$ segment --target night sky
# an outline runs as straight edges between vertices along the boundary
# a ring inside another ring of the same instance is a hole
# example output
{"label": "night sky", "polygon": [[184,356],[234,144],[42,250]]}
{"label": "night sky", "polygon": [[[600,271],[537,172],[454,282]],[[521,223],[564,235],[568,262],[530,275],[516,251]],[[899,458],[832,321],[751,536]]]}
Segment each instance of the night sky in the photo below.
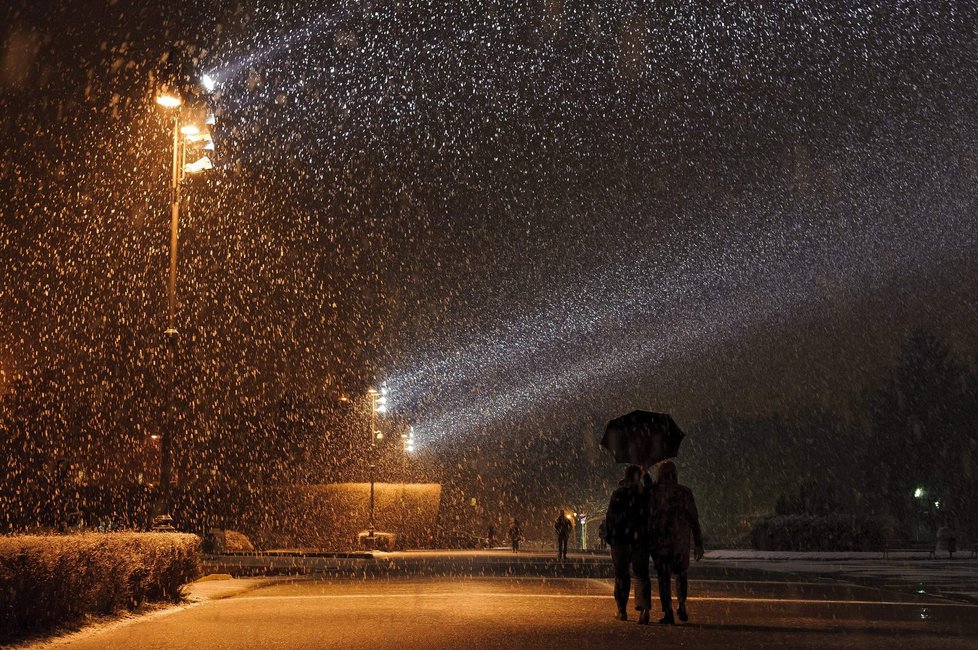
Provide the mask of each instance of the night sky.
{"label": "night sky", "polygon": [[32,367],[57,367],[78,391],[106,391],[138,413],[151,413],[163,352],[167,239],[168,128],[153,100],[153,80],[178,57],[216,78],[218,170],[188,186],[179,293],[183,354],[205,421],[235,407],[230,395],[294,387],[356,392],[386,380],[394,404],[430,442],[473,435],[495,427],[586,427],[637,406],[672,412],[683,425],[715,405],[746,415],[818,405],[846,408],[895,358],[901,339],[918,326],[936,330],[968,359],[978,350],[978,222],[975,217],[978,182],[978,16],[972,3],[666,2],[489,1],[485,2],[167,3],[156,8],[122,0],[45,9],[17,0],[0,13],[0,147],[0,369],[7,378]]}

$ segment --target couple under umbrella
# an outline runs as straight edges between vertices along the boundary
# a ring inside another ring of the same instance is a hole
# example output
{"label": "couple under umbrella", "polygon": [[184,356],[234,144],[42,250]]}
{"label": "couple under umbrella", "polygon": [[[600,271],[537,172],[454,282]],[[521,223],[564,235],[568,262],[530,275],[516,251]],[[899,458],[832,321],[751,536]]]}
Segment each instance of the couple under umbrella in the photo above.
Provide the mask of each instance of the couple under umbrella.
{"label": "couple under umbrella", "polygon": [[[684,435],[669,415],[647,411],[634,411],[608,423],[601,444],[613,454],[618,463],[629,463],[624,479],[612,495],[606,518],[605,532],[615,570],[615,596],[619,620],[627,620],[627,605],[632,573],[635,578],[635,602],[640,624],[648,624],[651,602],[650,555],[656,570],[663,616],[659,623],[675,624],[671,594],[671,576],[676,575],[679,620],[688,621],[686,604],[688,589],[687,571],[690,563],[690,538],[693,538],[695,559],[700,560],[703,554],[702,537],[694,498],[691,491],[678,483],[678,474],[674,463],[668,459],[676,456]],[[646,471],[654,466],[657,480],[652,480]]]}

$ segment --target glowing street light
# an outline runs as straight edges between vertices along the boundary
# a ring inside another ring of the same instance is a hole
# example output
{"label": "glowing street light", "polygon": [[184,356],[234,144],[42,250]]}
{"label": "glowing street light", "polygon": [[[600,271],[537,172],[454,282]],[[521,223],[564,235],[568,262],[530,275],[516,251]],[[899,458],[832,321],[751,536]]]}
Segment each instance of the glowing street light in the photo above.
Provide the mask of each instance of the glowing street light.
{"label": "glowing street light", "polygon": [[386,385],[382,385],[379,391],[372,389],[376,395],[374,408],[377,413],[385,414],[388,409],[388,392]]}
{"label": "glowing street light", "polygon": [[204,73],[201,77],[200,82],[202,87],[209,93],[213,92],[216,89],[217,83],[216,79],[209,74]]}
{"label": "glowing street light", "polygon": [[921,487],[917,487],[914,492],[914,497],[917,498],[923,498],[926,494],[925,490]]}
{"label": "glowing street light", "polygon": [[156,96],[156,103],[164,108],[174,108],[179,107],[182,103],[182,99],[177,95],[166,92],[162,92]]}
{"label": "glowing street light", "polygon": [[415,450],[415,436],[414,427],[410,426],[407,434],[403,434],[402,437],[404,440],[404,446],[405,452],[409,453],[413,453]]}
{"label": "glowing street light", "polygon": [[193,163],[184,164],[184,174],[195,174],[210,170],[214,168],[214,166],[209,157],[205,156]]}
{"label": "glowing street light", "polygon": [[[201,111],[183,109],[183,98],[177,93],[163,87],[156,97],[156,104],[173,114],[172,143],[172,162],[170,186],[171,219],[170,228],[170,256],[168,294],[167,346],[170,371],[166,426],[162,429],[160,460],[160,491],[153,524],[154,529],[171,529],[169,512],[172,466],[173,431],[175,427],[176,349],[178,332],[175,324],[177,267],[179,235],[179,219],[182,183],[188,174],[195,174],[214,168],[209,156],[204,156],[193,162],[187,163],[188,150],[203,146],[206,150],[213,150],[213,142],[210,135],[192,120],[193,114]],[[207,124],[214,124],[213,113],[207,110],[206,117]]]}

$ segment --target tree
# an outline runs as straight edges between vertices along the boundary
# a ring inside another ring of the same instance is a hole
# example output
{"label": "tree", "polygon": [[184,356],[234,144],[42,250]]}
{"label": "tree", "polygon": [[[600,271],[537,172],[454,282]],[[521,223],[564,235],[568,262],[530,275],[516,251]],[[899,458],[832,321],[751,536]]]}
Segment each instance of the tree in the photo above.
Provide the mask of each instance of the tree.
{"label": "tree", "polygon": [[869,399],[869,414],[871,426],[871,445],[865,459],[867,491],[874,496],[881,510],[891,515],[905,532],[912,535],[923,534],[945,516],[961,514],[968,505],[966,498],[969,483],[974,481],[973,421],[969,427],[966,407],[966,375],[964,367],[954,359],[947,344],[935,334],[926,330],[916,330],[904,341],[898,360]]}

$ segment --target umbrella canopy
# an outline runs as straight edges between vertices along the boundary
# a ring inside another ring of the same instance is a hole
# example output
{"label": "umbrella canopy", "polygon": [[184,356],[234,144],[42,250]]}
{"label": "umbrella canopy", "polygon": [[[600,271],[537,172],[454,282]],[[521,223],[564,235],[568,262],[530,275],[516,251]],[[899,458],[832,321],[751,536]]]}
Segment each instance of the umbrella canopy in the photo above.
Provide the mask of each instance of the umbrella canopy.
{"label": "umbrella canopy", "polygon": [[610,451],[618,463],[627,463],[639,465],[647,468],[663,460],[676,456],[684,434],[668,414],[640,410],[636,410],[623,416],[613,419],[607,424],[601,445]]}

